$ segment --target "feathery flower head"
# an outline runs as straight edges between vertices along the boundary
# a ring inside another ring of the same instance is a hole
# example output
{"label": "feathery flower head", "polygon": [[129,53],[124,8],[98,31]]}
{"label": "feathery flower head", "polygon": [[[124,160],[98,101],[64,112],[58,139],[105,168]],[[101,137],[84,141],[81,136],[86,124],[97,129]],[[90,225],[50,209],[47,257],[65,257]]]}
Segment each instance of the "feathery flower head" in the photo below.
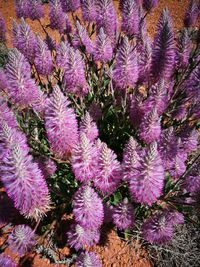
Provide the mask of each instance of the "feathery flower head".
{"label": "feathery flower head", "polygon": [[94,57],[95,61],[107,62],[108,61],[112,59],[113,53],[112,43],[111,43],[110,39],[105,33],[103,28],[100,28],[100,29],[96,38],[96,44],[94,53]]}
{"label": "feathery flower head", "polygon": [[168,221],[168,223],[171,223],[174,227],[174,225],[183,224],[184,222],[184,215],[181,213],[175,210],[167,210],[165,211],[166,213],[166,217]]}
{"label": "feathery flower head", "polygon": [[57,45],[54,39],[52,39],[47,33],[45,39],[46,40],[44,40],[47,45],[49,50],[52,51],[57,49]]}
{"label": "feathery flower head", "polygon": [[184,179],[183,184],[183,188],[187,190],[187,192],[193,193],[192,194],[197,192],[200,191],[200,164],[196,163],[193,168],[189,173]]}
{"label": "feathery flower head", "polygon": [[0,14],[0,42],[5,43],[6,41],[6,27],[4,17],[3,19],[1,12]]}
{"label": "feathery flower head", "polygon": [[[13,36],[14,40],[15,41],[13,41],[16,46],[17,49],[27,58],[30,63],[33,63],[35,57],[36,45],[36,40],[35,35],[28,24],[25,22],[24,18],[21,18],[20,23],[18,27],[18,32],[17,29],[13,31],[16,31],[16,37],[15,35]],[[17,37],[17,41],[16,39]]]}
{"label": "feathery flower head", "polygon": [[98,15],[96,21],[97,28],[97,32],[99,32],[100,28],[103,28],[106,35],[108,35],[111,39],[112,43],[115,42],[117,26],[117,16],[116,11],[114,7],[113,2],[112,0],[100,0],[98,1],[97,2],[97,13]]}
{"label": "feathery flower head", "polygon": [[143,103],[141,97],[136,95],[137,96],[131,96],[129,100],[129,106],[130,120],[133,126],[134,127],[138,127],[140,125],[145,113],[143,109]]}
{"label": "feathery flower head", "polygon": [[40,0],[32,0],[28,2],[27,11],[27,17],[28,17],[32,20],[36,20],[41,18],[44,17],[44,8],[42,4],[42,1]]}
{"label": "feathery flower head", "polygon": [[72,152],[71,162],[72,166],[72,169],[75,175],[76,179],[82,182],[86,182],[92,179],[96,176],[96,172],[98,168],[98,165],[97,150],[93,145],[85,133],[80,133],[80,137],[79,141],[74,148]]}
{"label": "feathery flower head", "polygon": [[156,81],[163,78],[165,79],[169,79],[172,73],[173,69],[174,61],[175,57],[174,40],[174,35],[172,25],[171,17],[170,17],[168,9],[164,9],[159,19],[157,27],[157,33],[153,43],[152,56],[151,73],[154,80]]}
{"label": "feathery flower head", "polygon": [[57,168],[56,164],[52,159],[44,157],[39,157],[38,159],[37,157],[37,162],[39,167],[43,174],[45,178],[47,178],[52,175],[56,172]]}
{"label": "feathery flower head", "polygon": [[66,12],[75,12],[80,6],[80,0],[61,0],[62,6],[63,11]]}
{"label": "feathery flower head", "polygon": [[158,143],[155,142],[151,143],[146,153],[141,161],[140,160],[141,165],[138,169],[137,172],[133,172],[132,175],[129,180],[129,188],[131,195],[136,202],[151,206],[158,199],[162,193],[164,182],[164,170],[162,162],[157,150],[157,144]]}
{"label": "feathery flower head", "polygon": [[103,222],[104,214],[103,204],[102,201],[98,195],[94,190],[94,189],[87,185],[79,188],[77,192],[75,194],[73,198],[73,204],[72,202],[73,209],[73,213],[75,217],[75,219],[79,224],[85,228],[92,229],[97,228],[101,226]]}
{"label": "feathery flower head", "polygon": [[16,14],[18,18],[22,18],[20,17],[27,18],[28,16],[28,1],[26,0],[15,0],[15,8]]}
{"label": "feathery flower head", "polygon": [[129,180],[130,178],[130,176],[134,170],[137,170],[137,167],[141,166],[139,161],[140,159],[138,146],[137,141],[136,142],[132,136],[131,136],[129,140],[125,146],[123,154],[123,160],[122,164],[123,170],[123,179],[125,180]]}
{"label": "feathery flower head", "polygon": [[188,153],[189,153],[196,150],[198,145],[198,140],[199,136],[198,132],[190,127],[183,127],[181,131],[181,136],[180,134],[181,139],[182,147],[183,145],[183,150]]}
{"label": "feathery flower head", "polygon": [[69,50],[68,56],[66,59],[64,71],[64,83],[66,87],[66,91],[70,93],[73,93],[81,96],[85,95],[88,91],[88,86],[85,75],[85,65],[82,56],[78,50],[76,50],[72,47],[70,47]]}
{"label": "feathery flower head", "polygon": [[157,108],[155,107],[153,107],[151,111],[145,115],[141,124],[139,128],[139,134],[143,141],[144,141],[149,144],[150,143],[159,139],[161,132],[161,126],[159,117],[157,112]]}
{"label": "feathery flower head", "polygon": [[160,212],[146,219],[142,226],[142,234],[145,240],[146,240],[151,243],[160,244],[164,244],[168,242],[172,239],[173,235],[173,224],[169,222],[168,222],[167,218],[168,219],[165,213]]}
{"label": "feathery flower head", "polygon": [[[8,125],[9,126],[12,128],[16,128],[18,127],[16,117],[12,110],[10,109],[5,101],[1,96],[0,98],[0,123],[2,126],[2,122],[4,122],[5,121]],[[0,127],[1,130],[1,126]]]}
{"label": "feathery flower head", "polygon": [[57,50],[56,57],[56,62],[59,67],[64,69],[66,64],[69,60],[69,52],[70,44],[67,42],[61,42]]}
{"label": "feathery flower head", "polygon": [[16,128],[11,128],[4,122],[1,131],[0,130],[1,148],[2,150],[2,142],[4,147],[3,150],[3,156],[0,162],[0,168],[1,178],[7,193],[14,203],[15,208],[19,210],[21,214],[28,218],[33,218],[37,220],[45,214],[50,208],[50,199],[47,185],[41,172],[38,167],[38,165],[34,162],[32,157],[29,153],[29,149],[26,143],[26,137],[20,132]]}
{"label": "feathery flower head", "polygon": [[1,254],[0,257],[0,267],[17,267],[17,264],[14,262],[13,261],[10,257],[4,254]]}
{"label": "feathery flower head", "polygon": [[39,91],[33,79],[31,79],[31,75],[30,66],[26,59],[24,57],[17,49],[14,49],[8,53],[8,62],[6,65],[5,69],[5,73],[7,80],[7,87],[6,89],[7,93],[14,103],[23,108],[23,107],[27,107],[32,105],[39,97]]}
{"label": "feathery flower head", "polygon": [[32,249],[36,243],[35,238],[35,233],[29,226],[23,225],[19,225],[15,227],[14,228],[10,234],[9,233],[8,242],[9,246],[13,252],[17,253],[21,256],[22,256]]}
{"label": "feathery flower head", "polygon": [[49,6],[49,13],[50,25],[51,29],[56,30],[57,30],[61,33],[63,33],[66,26],[66,14],[63,12],[61,2],[60,0],[51,0]]}
{"label": "feathery flower head", "polygon": [[116,189],[119,184],[121,177],[121,167],[119,162],[118,161],[116,156],[112,150],[108,148],[106,144],[104,142],[99,149],[99,159],[98,166],[99,164],[99,169],[94,178],[94,183],[95,187],[104,193],[111,193]]}
{"label": "feathery flower head", "polygon": [[139,32],[139,20],[140,22],[139,13],[139,7],[135,1],[131,0],[125,0],[123,4],[122,15],[122,27],[121,25],[122,30],[126,35],[131,37],[137,35]]}
{"label": "feathery flower head", "polygon": [[81,4],[82,16],[84,21],[93,22],[95,22],[97,18],[96,4],[95,0],[81,0]]}
{"label": "feathery flower head", "polygon": [[100,238],[100,233],[98,229],[87,229],[78,224],[72,224],[71,229],[67,232],[68,240],[68,244],[72,247],[73,247],[77,250],[81,249],[85,246],[91,246],[98,243]]}
{"label": "feathery flower head", "polygon": [[186,11],[184,19],[184,26],[188,28],[189,27],[195,26],[196,21],[198,17],[199,12],[197,4],[198,3],[194,0],[190,0],[188,8]]}
{"label": "feathery flower head", "polygon": [[158,3],[158,0],[143,0],[143,6],[144,10],[148,12],[152,9],[156,7]]}
{"label": "feathery flower head", "polygon": [[49,102],[47,105],[47,108],[45,116],[45,126],[47,133],[48,140],[51,148],[55,155],[59,158],[64,158],[68,157],[71,153],[73,148],[77,142],[78,138],[78,127],[76,117],[73,109],[68,107],[69,103],[68,99],[65,97],[58,86],[55,86]]}
{"label": "feathery flower head", "polygon": [[86,113],[82,118],[80,125],[80,132],[81,132],[85,133],[87,137],[90,141],[94,141],[98,136],[98,130],[95,122],[93,122],[93,121],[89,113],[90,112],[86,112]]}
{"label": "feathery flower head", "polygon": [[182,30],[177,42],[176,57],[176,61],[177,67],[182,68],[186,68],[188,64],[189,60],[190,53],[191,49],[191,42],[189,34],[188,29],[185,28]]}
{"label": "feathery flower head", "polygon": [[183,159],[181,154],[179,152],[174,159],[173,157],[173,164],[171,168],[169,169],[170,175],[171,173],[172,178],[176,180],[177,179],[186,171],[185,159]]}
{"label": "feathery flower head", "polygon": [[103,266],[100,260],[97,255],[93,252],[92,252],[85,251],[84,253],[83,251],[80,255],[76,260],[75,266],[78,267],[103,267]]}
{"label": "feathery flower head", "polygon": [[53,70],[53,64],[50,50],[48,50],[48,48],[45,42],[38,36],[37,37],[37,44],[35,56],[34,63],[37,70],[39,74],[46,76],[51,74]]}
{"label": "feathery flower head", "polygon": [[138,68],[137,55],[131,44],[129,42],[127,37],[123,37],[122,43],[118,51],[115,64],[114,65],[112,75],[112,76],[117,88],[125,90],[128,87],[134,87],[137,81],[138,77]]}
{"label": "feathery flower head", "polygon": [[134,211],[132,204],[130,203],[129,202],[127,198],[126,198],[121,202],[113,209],[112,216],[114,224],[121,230],[124,230],[133,226],[135,220]]}

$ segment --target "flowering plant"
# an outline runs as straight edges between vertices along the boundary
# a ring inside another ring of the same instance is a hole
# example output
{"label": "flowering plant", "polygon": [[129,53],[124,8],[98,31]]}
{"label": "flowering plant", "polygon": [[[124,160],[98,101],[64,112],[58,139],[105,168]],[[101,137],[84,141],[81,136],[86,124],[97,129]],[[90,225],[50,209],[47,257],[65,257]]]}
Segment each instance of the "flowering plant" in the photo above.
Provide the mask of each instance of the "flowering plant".
{"label": "flowering plant", "polygon": [[[13,211],[11,205],[26,218],[25,225],[16,225],[8,237],[9,247],[21,256],[45,244],[45,239],[53,229],[54,241],[58,243],[59,222],[65,214],[73,214],[70,230],[61,234],[67,238],[66,243],[79,253],[75,266],[102,266],[101,262],[93,252],[84,251],[90,246],[100,241],[102,225],[111,222],[122,232],[130,231],[140,224],[142,237],[148,242],[158,244],[170,242],[176,225],[182,224],[192,210],[199,207],[200,183],[200,167],[198,149],[198,134],[200,110],[200,31],[194,26],[200,11],[196,1],[191,1],[184,19],[184,28],[175,33],[169,10],[164,9],[160,15],[154,40],[148,35],[146,21],[148,15],[159,1],[141,1],[123,0],[119,4],[123,20],[119,21],[112,0],[49,0],[49,25],[43,25],[44,7],[40,1],[15,0],[16,12],[21,21],[13,21],[13,49],[9,50],[7,62],[0,71],[0,174],[2,185],[11,203],[8,209],[0,212],[3,228],[12,221]],[[33,32],[26,20],[27,18],[40,23],[44,36]],[[6,43],[5,22],[0,18],[0,42]],[[55,41],[51,35],[51,30],[59,32],[59,42]],[[3,255],[0,260],[5,263],[11,260]]]}

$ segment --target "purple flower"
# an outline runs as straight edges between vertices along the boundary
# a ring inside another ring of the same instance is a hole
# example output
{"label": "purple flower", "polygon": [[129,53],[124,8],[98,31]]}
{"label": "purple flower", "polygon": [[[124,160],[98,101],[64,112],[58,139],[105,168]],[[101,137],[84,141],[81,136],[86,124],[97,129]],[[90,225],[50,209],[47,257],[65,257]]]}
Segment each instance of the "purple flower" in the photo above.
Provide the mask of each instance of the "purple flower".
{"label": "purple flower", "polygon": [[64,12],[75,12],[80,6],[80,0],[61,0],[62,6]]}
{"label": "purple flower", "polygon": [[75,266],[78,267],[87,267],[85,266],[92,267],[103,267],[103,266],[97,255],[93,252],[89,252],[85,251],[86,252],[82,252],[80,255],[76,260]]}
{"label": "purple flower", "polygon": [[145,115],[141,124],[139,128],[139,134],[143,141],[149,144],[150,143],[159,139],[161,132],[161,126],[159,117],[157,112],[157,108],[155,107],[153,107],[151,111]]}
{"label": "purple flower", "polygon": [[138,77],[138,69],[137,56],[135,51],[132,46],[129,42],[127,37],[124,37],[121,45],[117,54],[116,61],[113,68],[112,76],[114,81],[116,85],[119,89],[124,89],[124,90],[128,87],[134,87],[137,81]]}
{"label": "purple flower", "polygon": [[65,158],[69,156],[73,148],[78,140],[78,129],[76,117],[73,109],[68,107],[69,103],[67,99],[63,94],[58,86],[55,86],[49,102],[47,106],[45,117],[45,126],[47,133],[48,140],[51,148],[55,155],[59,158]]}
{"label": "purple flower", "polygon": [[46,76],[51,74],[53,70],[53,64],[52,60],[51,53],[48,49],[48,48],[45,42],[38,36],[37,37],[37,45],[35,57],[34,62],[36,68],[39,74]]}
{"label": "purple flower", "polygon": [[185,177],[183,184],[183,188],[187,190],[187,192],[194,193],[198,192],[200,189],[200,173],[199,175],[195,174],[197,175],[193,174],[195,175],[189,175]]}
{"label": "purple flower", "polygon": [[33,162],[33,158],[29,153],[29,149],[26,143],[26,137],[22,133],[18,131],[14,128],[11,128],[4,122],[2,128],[0,132],[0,150],[3,151],[3,156],[0,160],[0,168],[1,178],[7,193],[9,197],[13,200],[15,208],[19,210],[21,214],[28,218],[33,218],[37,220],[45,214],[49,210],[50,206],[50,199],[48,190],[47,185],[41,172],[39,169],[37,164]]}
{"label": "purple flower", "polygon": [[28,4],[29,4],[27,0],[15,0],[15,9],[17,17],[20,18],[22,17],[27,18],[28,16]]}
{"label": "purple flower", "polygon": [[37,158],[36,162],[37,162],[39,167],[43,174],[45,178],[47,178],[52,175],[56,172],[57,168],[56,164],[52,159],[44,157],[41,157]]}
{"label": "purple flower", "polygon": [[158,115],[160,115],[163,113],[167,106],[168,102],[167,86],[164,80],[160,80],[150,88],[149,92],[149,96],[143,103],[144,108],[146,111],[156,108],[157,110]]}
{"label": "purple flower", "polygon": [[113,2],[112,0],[101,0],[97,1],[97,13],[98,15],[96,20],[97,28],[97,33],[102,27],[104,30],[105,34],[109,36],[110,37],[112,42],[115,42],[117,27],[117,16],[116,11],[114,7]]}
{"label": "purple flower", "polygon": [[63,33],[66,26],[66,14],[63,12],[61,2],[60,0],[51,0],[49,6],[49,13],[50,25],[51,29],[55,30],[59,30],[60,33]]}
{"label": "purple flower", "polygon": [[44,40],[47,45],[49,50],[52,51],[57,49],[57,45],[54,39],[52,39],[47,33],[46,36],[45,40]]}
{"label": "purple flower", "polygon": [[179,37],[177,42],[176,57],[176,63],[178,68],[186,68],[189,62],[189,58],[191,49],[191,41],[190,39],[188,30],[184,28],[181,33]]}
{"label": "purple flower", "polygon": [[33,63],[35,57],[36,45],[36,40],[35,35],[28,24],[25,22],[24,18],[21,18],[20,23],[19,25],[13,23],[13,34],[14,32],[13,38],[13,42],[16,48],[27,58],[30,63]]}
{"label": "purple flower", "polygon": [[111,193],[116,189],[119,184],[121,177],[121,168],[116,156],[112,150],[108,148],[106,144],[104,142],[99,149],[99,160],[98,165],[99,167],[95,177],[93,178],[95,187],[104,193]]}
{"label": "purple flower", "polygon": [[189,27],[195,26],[196,21],[198,17],[199,12],[197,4],[195,0],[190,0],[189,5],[186,11],[184,19],[184,26],[188,28]]}
{"label": "purple flower", "polygon": [[181,129],[181,133],[180,137],[182,142],[182,148],[185,152],[190,153],[196,150],[198,145],[198,139],[199,135],[197,131],[196,130],[189,127],[184,127]]}
{"label": "purple flower", "polygon": [[44,17],[44,6],[43,8],[42,1],[40,0],[32,0],[28,2],[27,9],[27,17],[28,17],[32,20],[36,20],[41,18]]}
{"label": "purple flower", "polygon": [[72,152],[71,162],[72,166],[72,169],[75,175],[76,179],[82,182],[85,182],[90,180],[96,176],[96,173],[98,165],[97,151],[96,149],[87,137],[85,133],[81,133],[79,142],[77,143]]}
{"label": "purple flower", "polygon": [[134,170],[140,165],[139,159],[140,160],[138,145],[136,141],[135,141],[133,137],[130,137],[130,138],[124,149],[123,157],[123,161],[122,165],[123,169],[123,179],[125,180],[129,180],[130,178],[131,173],[135,171]]}
{"label": "purple flower", "polygon": [[126,198],[116,206],[113,210],[112,215],[114,224],[121,230],[124,230],[133,226],[134,224],[135,218],[134,214],[134,210],[132,204],[130,203],[129,202],[127,198]]}
{"label": "purple flower", "polygon": [[33,105],[40,95],[39,90],[35,83],[34,79],[31,79],[31,73],[30,66],[26,59],[24,57],[17,49],[14,49],[8,53],[8,62],[5,68],[5,73],[7,81],[7,86],[6,91],[9,96],[13,102],[22,108],[27,107]]}
{"label": "purple flower", "polygon": [[90,106],[89,108],[89,112],[94,121],[98,121],[102,116],[102,111],[100,105],[98,104],[94,101],[93,101]]}
{"label": "purple flower", "polygon": [[3,19],[1,12],[0,14],[0,42],[5,43],[6,41],[6,27],[4,17]]}
{"label": "purple flower", "polygon": [[146,240],[151,243],[160,244],[164,244],[168,242],[172,239],[173,235],[173,224],[169,222],[167,217],[166,214],[167,213],[162,213],[160,212],[150,217],[143,223],[142,228],[142,234],[145,240]]}
{"label": "purple flower", "polygon": [[199,81],[200,83],[200,66],[196,66],[196,67],[192,72],[188,79],[185,81],[184,88],[185,89],[188,96],[188,97],[192,98],[193,102],[196,101],[198,101],[200,98]]}
{"label": "purple flower", "polygon": [[94,51],[94,47],[93,43],[89,37],[89,36],[85,28],[85,27],[82,26],[78,20],[76,22],[76,30],[74,35],[73,44],[74,48],[78,48],[82,46],[82,45],[84,46],[87,53],[92,54]]}
{"label": "purple flower", "polygon": [[14,263],[10,257],[4,254],[1,254],[0,257],[0,266],[3,267],[17,267],[17,264],[15,262]]}
{"label": "purple flower", "polygon": [[61,42],[57,50],[56,57],[56,62],[59,67],[64,69],[67,64],[66,64],[69,60],[69,56],[70,44],[67,42]]}
{"label": "purple flower", "polygon": [[166,210],[166,215],[168,222],[168,223],[172,223],[174,225],[183,224],[184,222],[184,215],[181,213],[175,210]]}
{"label": "purple flower", "polygon": [[158,0],[143,0],[143,6],[144,10],[148,12],[152,9],[156,7],[158,3]]}
{"label": "purple flower", "polygon": [[140,160],[141,166],[135,171],[133,173],[129,180],[129,189],[132,196],[134,200],[138,203],[140,203],[151,206],[160,196],[162,193],[164,181],[164,170],[162,162],[157,150],[157,144],[158,143],[154,142],[149,147],[146,153],[147,154],[142,157],[144,158]]}
{"label": "purple flower", "polygon": [[113,54],[113,50],[112,45],[110,39],[104,32],[103,28],[100,28],[99,32],[96,39],[96,44],[94,53],[94,57],[95,61],[107,62],[108,61],[112,59]]}
{"label": "purple flower", "polygon": [[138,127],[140,125],[145,113],[143,109],[143,103],[141,98],[136,96],[136,97],[132,95],[129,102],[129,106],[130,120],[133,126],[134,127]]}
{"label": "purple flower", "polygon": [[[16,128],[18,127],[17,122],[15,115],[8,106],[4,99],[1,96],[0,99],[0,123],[2,126],[2,122],[5,121],[8,125],[8,126],[12,128]],[[0,128],[1,130],[1,125]]]}
{"label": "purple flower", "polygon": [[85,133],[87,137],[90,141],[94,141],[98,136],[98,129],[96,123],[94,122],[93,121],[89,113],[90,112],[86,112],[86,113],[82,118],[80,125],[80,132],[81,132]]}
{"label": "purple flower", "polygon": [[139,13],[139,8],[136,2],[131,0],[125,0],[123,4],[122,15],[122,24],[121,28],[122,30],[126,35],[131,37],[137,35],[139,32],[139,20],[140,22]]}
{"label": "purple flower", "polygon": [[153,43],[152,56],[151,73],[154,80],[156,81],[162,78],[167,79],[169,79],[172,74],[174,62],[175,55],[174,42],[174,33],[173,33],[171,17],[169,15],[169,11],[165,8],[161,14],[157,27],[157,33]]}
{"label": "purple flower", "polygon": [[28,226],[24,225],[19,225],[15,227],[14,228],[10,234],[9,233],[8,242],[9,246],[13,252],[17,253],[21,256],[22,256],[32,249],[35,245],[36,243],[35,238],[35,234],[33,230]]}
{"label": "purple flower", "polygon": [[98,228],[102,225],[104,216],[104,210],[102,201],[98,195],[94,190],[94,189],[87,185],[79,188],[77,192],[75,194],[73,198],[72,207],[73,205],[73,213],[75,217],[76,222],[80,223],[79,224],[85,228],[89,229],[93,229]]}
{"label": "purple flower", "polygon": [[76,94],[82,96],[86,94],[88,90],[88,86],[85,75],[85,65],[82,56],[78,50],[74,50],[71,46],[69,49],[68,57],[66,59],[64,71],[64,83],[66,86],[66,90],[67,92]]}
{"label": "purple flower", "polygon": [[77,251],[85,246],[91,246],[98,243],[100,238],[100,233],[98,229],[86,229],[81,226],[78,224],[72,224],[71,228],[68,232],[67,234],[68,238],[68,244],[72,247],[74,247]]}
{"label": "purple flower", "polygon": [[96,5],[96,1],[94,0],[81,0],[81,2],[82,16],[84,21],[92,22],[96,21],[97,16]]}

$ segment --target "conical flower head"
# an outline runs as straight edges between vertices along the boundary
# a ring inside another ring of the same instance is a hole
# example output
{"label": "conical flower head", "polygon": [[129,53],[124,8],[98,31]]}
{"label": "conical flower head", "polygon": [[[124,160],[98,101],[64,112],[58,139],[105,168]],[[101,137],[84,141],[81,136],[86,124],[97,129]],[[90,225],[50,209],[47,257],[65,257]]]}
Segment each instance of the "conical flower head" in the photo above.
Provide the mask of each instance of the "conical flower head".
{"label": "conical flower head", "polygon": [[66,12],[75,12],[80,6],[80,0],[61,0],[62,6],[63,11]]}
{"label": "conical flower head", "polygon": [[47,106],[45,117],[45,126],[47,133],[48,140],[50,144],[51,149],[58,158],[64,158],[68,157],[71,153],[73,148],[77,142],[78,138],[78,127],[76,117],[73,109],[68,107],[69,103],[67,99],[63,94],[58,86],[55,86],[49,102]]}
{"label": "conical flower head", "polygon": [[10,257],[4,254],[1,254],[0,257],[0,267],[17,267],[17,264],[14,262],[13,261]]}
{"label": "conical flower head", "polygon": [[80,137],[79,141],[74,148],[72,152],[71,162],[73,171],[77,180],[84,182],[88,181],[92,179],[96,176],[96,172],[98,168],[98,165],[97,150],[90,141],[87,137],[85,133],[80,133]]}
{"label": "conical flower head", "polygon": [[40,157],[38,158],[37,158],[36,162],[37,162],[39,167],[43,174],[46,179],[52,175],[56,172],[57,168],[56,164],[52,159],[44,157]]}
{"label": "conical flower head", "polygon": [[117,159],[116,156],[112,150],[108,148],[106,144],[104,142],[99,149],[99,159],[98,163],[99,169],[94,178],[94,183],[95,187],[104,193],[104,194],[108,193],[112,193],[117,187],[119,184],[121,177],[121,168],[120,164]]}
{"label": "conical flower head", "polygon": [[1,12],[0,14],[0,42],[5,43],[6,41],[6,31],[5,20],[3,18]]}
{"label": "conical flower head", "polygon": [[155,38],[154,41],[152,53],[152,59],[151,70],[152,78],[156,81],[159,79],[163,78],[165,79],[169,79],[172,74],[175,56],[174,41],[174,35],[173,31],[171,18],[167,9],[164,9],[160,17],[157,28],[157,33]]}
{"label": "conical flower head", "polygon": [[87,229],[78,224],[72,224],[71,228],[67,233],[68,239],[68,243],[69,245],[77,250],[84,248],[86,246],[91,246],[98,243],[99,242],[100,234],[99,230],[97,229]]}
{"label": "conical flower head", "polygon": [[93,121],[89,113],[90,112],[86,112],[86,113],[83,117],[80,124],[80,132],[81,132],[85,133],[87,137],[90,141],[94,141],[98,136],[98,130],[95,122],[93,122]]}
{"label": "conical flower head", "polygon": [[32,0],[30,1],[29,2],[27,8],[27,17],[28,17],[32,20],[37,20],[43,17],[44,17],[44,8],[42,4],[42,1],[40,0]]}
{"label": "conical flower head", "polygon": [[134,172],[132,176],[129,180],[129,189],[132,196],[134,200],[138,203],[140,203],[151,206],[158,199],[162,193],[164,182],[164,170],[163,165],[157,150],[157,144],[158,143],[154,142],[149,147],[144,157],[141,161],[141,167],[139,167],[137,172]]}
{"label": "conical flower head", "polygon": [[176,63],[178,68],[186,68],[188,64],[189,60],[190,53],[191,49],[191,41],[189,36],[189,32],[188,30],[184,28],[181,33],[179,37],[177,42],[176,57]]}
{"label": "conical flower head", "polygon": [[51,74],[53,70],[53,64],[50,50],[48,50],[48,48],[45,42],[38,36],[37,37],[37,44],[35,57],[34,62],[36,68],[39,74],[46,76]]}
{"label": "conical flower head", "polygon": [[138,77],[138,70],[137,55],[131,44],[129,42],[127,37],[124,37],[121,45],[117,54],[116,60],[113,69],[112,76],[117,88],[125,90],[128,87],[134,87],[137,81]]}
{"label": "conical flower head", "polygon": [[81,0],[81,2],[82,16],[84,21],[93,22],[95,22],[97,17],[96,3],[95,0]]}
{"label": "conical flower head", "polygon": [[94,189],[89,186],[86,185],[79,188],[77,192],[75,194],[73,198],[73,204],[72,202],[73,209],[73,213],[75,217],[75,219],[79,224],[85,228],[92,229],[93,229],[97,228],[101,226],[103,222],[104,212],[102,200],[100,199],[98,195],[94,190]]}
{"label": "conical flower head", "polygon": [[121,230],[124,230],[133,226],[134,224],[135,218],[134,214],[134,210],[132,204],[130,203],[129,202],[127,198],[126,198],[121,202],[113,209],[112,216],[114,224]]}
{"label": "conical flower head", "polygon": [[113,54],[113,50],[112,45],[110,39],[105,33],[103,29],[104,28],[100,28],[100,29],[97,36],[96,41],[96,45],[94,53],[94,57],[95,61],[107,62],[108,61],[112,59]]}
{"label": "conical flower head", "polygon": [[21,256],[22,256],[32,249],[36,243],[34,231],[28,226],[24,225],[19,225],[15,227],[14,228],[10,234],[9,233],[8,242],[9,246],[13,252],[17,253]]}
{"label": "conical flower head", "polygon": [[49,13],[50,25],[51,29],[56,30],[57,30],[61,33],[63,33],[66,26],[66,16],[62,9],[61,1],[59,0],[51,0],[49,6]]}
{"label": "conical flower head", "polygon": [[22,54],[16,49],[13,50],[8,53],[8,62],[6,65],[5,69],[5,73],[7,80],[7,87],[6,89],[7,93],[14,103],[23,108],[24,107],[32,106],[39,97],[39,91],[36,85],[34,80],[31,77],[30,65],[29,64]]}
{"label": "conical flower head", "polygon": [[150,143],[159,139],[161,132],[161,126],[159,117],[157,112],[157,108],[153,107],[153,109],[148,113],[147,113],[142,122],[139,128],[139,134],[143,141],[144,141],[149,144]]}
{"label": "conical flower head", "polygon": [[67,63],[69,60],[69,54],[70,44],[67,42],[61,42],[57,50],[56,57],[56,62],[59,67],[64,69],[67,64]]}
{"label": "conical flower head", "polygon": [[144,10],[148,12],[152,9],[156,7],[158,3],[158,0],[143,0],[143,6]]}
{"label": "conical flower head", "polygon": [[66,91],[70,93],[74,93],[78,95],[82,96],[86,94],[88,90],[88,86],[85,75],[85,65],[82,56],[79,51],[74,49],[71,46],[69,49],[68,59],[67,57],[64,70],[64,83],[66,87]]}
{"label": "conical flower head", "polygon": [[8,106],[4,99],[0,97],[0,124],[1,124],[0,128],[0,130],[3,124],[1,123],[6,122],[7,123],[9,127],[13,128],[17,128],[18,127],[17,122],[15,115]]}
{"label": "conical flower head", "polygon": [[18,18],[22,18],[20,17],[27,18],[28,16],[28,1],[26,0],[15,0],[15,8],[16,14]]}
{"label": "conical flower head", "polygon": [[0,168],[1,178],[8,195],[14,203],[15,208],[19,210],[21,214],[28,218],[33,218],[37,220],[43,216],[50,208],[50,200],[47,185],[37,164],[33,162],[33,157],[27,153],[29,153],[29,149],[26,143],[26,139],[24,135],[16,129],[10,128],[5,122],[0,132],[1,144],[0,151],[3,143],[3,149],[4,157],[0,161]]}
{"label": "conical flower head", "polygon": [[172,223],[169,223],[167,219],[168,219],[165,213],[158,213],[150,217],[143,223],[142,228],[142,234],[145,240],[146,240],[151,243],[160,244],[164,244],[168,242],[172,239],[173,235],[173,227]]}
{"label": "conical flower head", "polygon": [[36,40],[35,35],[28,24],[25,22],[24,18],[21,18],[20,23],[17,30],[16,25],[16,24],[13,25],[14,29],[13,29],[15,34],[14,37],[13,35],[14,39],[13,41],[16,47],[27,59],[30,63],[33,63],[35,57],[36,47]]}
{"label": "conical flower head", "polygon": [[97,32],[101,29],[99,28],[103,28],[106,35],[108,35],[111,39],[113,43],[115,42],[117,26],[117,16],[116,11],[114,7],[113,2],[112,0],[100,0],[98,1],[97,2],[97,13],[98,15],[96,20],[97,28]]}
{"label": "conical flower head", "polygon": [[84,251],[86,252],[82,252],[78,258],[76,260],[75,266],[78,267],[103,267],[103,266],[98,256],[93,252]]}
{"label": "conical flower head", "polygon": [[129,140],[125,147],[123,155],[123,161],[122,165],[123,169],[123,179],[125,180],[129,180],[131,175],[134,170],[137,170],[138,166],[140,166],[140,161],[139,150],[137,142],[136,142],[132,136]]}
{"label": "conical flower head", "polygon": [[197,4],[198,3],[194,0],[190,0],[189,3],[189,5],[186,11],[184,19],[184,26],[186,27],[190,27],[195,26],[196,21],[198,17],[199,12]]}
{"label": "conical flower head", "polygon": [[126,35],[131,37],[137,35],[139,32],[139,20],[140,22],[139,13],[139,8],[136,2],[132,0],[125,0],[123,4],[122,15],[122,30]]}

